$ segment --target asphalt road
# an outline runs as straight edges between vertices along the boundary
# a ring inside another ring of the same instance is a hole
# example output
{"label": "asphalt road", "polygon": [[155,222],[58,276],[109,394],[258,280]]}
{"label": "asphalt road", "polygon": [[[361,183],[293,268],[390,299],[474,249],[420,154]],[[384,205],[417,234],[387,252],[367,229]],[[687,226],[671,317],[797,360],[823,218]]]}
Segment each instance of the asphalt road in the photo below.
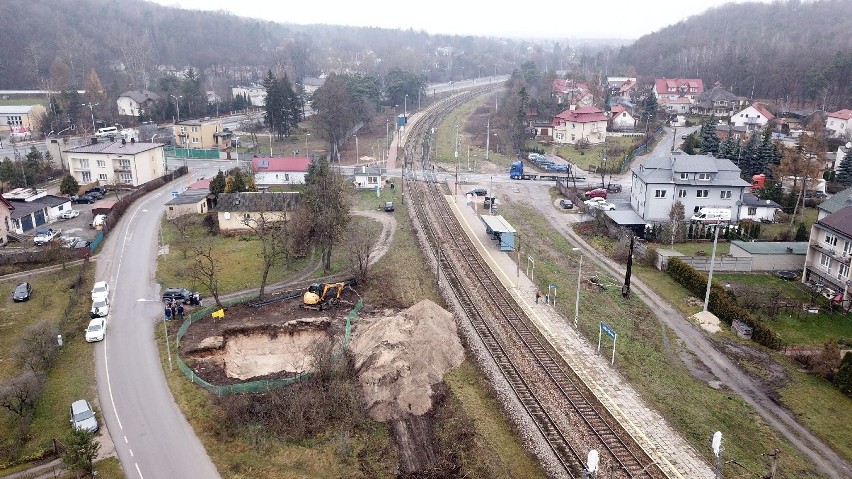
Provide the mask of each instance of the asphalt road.
{"label": "asphalt road", "polygon": [[162,317],[162,307],[159,297],[159,286],[154,281],[158,244],[159,221],[172,191],[188,185],[202,172],[193,170],[189,175],[152,193],[132,206],[108,238],[97,262],[97,280],[107,280],[111,287],[111,312],[105,341],[95,345],[96,369],[100,409],[127,478],[219,478],[219,474],[193,430],[174,401],[163,374],[155,333]]}

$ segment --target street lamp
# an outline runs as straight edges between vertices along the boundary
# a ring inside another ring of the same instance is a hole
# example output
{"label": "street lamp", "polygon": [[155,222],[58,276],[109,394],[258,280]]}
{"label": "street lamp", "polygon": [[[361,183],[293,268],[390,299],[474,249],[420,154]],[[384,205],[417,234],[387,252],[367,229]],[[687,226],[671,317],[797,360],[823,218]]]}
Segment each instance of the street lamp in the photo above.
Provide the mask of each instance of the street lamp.
{"label": "street lamp", "polygon": [[576,329],[578,324],[579,310],[579,302],[580,296],[581,278],[582,270],[583,256],[582,251],[578,248],[572,248],[573,251],[579,251],[579,262],[577,282],[576,296],[575,303],[575,310],[574,325]]}
{"label": "street lamp", "polygon": [[180,123],[180,118],[179,99],[183,97],[181,96],[176,96],[172,94],[168,95],[175,99],[175,102],[177,110],[177,122]]}
{"label": "street lamp", "polygon": [[389,151],[389,118],[387,118],[386,121],[386,146],[385,150],[388,151]]}
{"label": "street lamp", "polygon": [[93,106],[97,106],[100,104],[98,103],[93,103],[89,102],[87,103],[82,103],[81,106],[88,106],[90,109],[93,131],[92,129],[93,134],[96,130],[95,126],[95,122],[93,112]]}
{"label": "street lamp", "polygon": [[306,133],[305,142],[305,155],[308,156],[308,139],[311,135],[310,133]]}
{"label": "street lamp", "polygon": [[719,229],[721,229],[721,222],[720,222],[710,226],[715,226],[714,240],[713,245],[711,256],[711,260],[708,273],[708,280],[707,284],[703,309],[704,313],[708,311],[708,307],[709,299],[711,288],[714,265],[718,239]]}
{"label": "street lamp", "polygon": [[407,123],[407,92],[404,96],[404,116]]}

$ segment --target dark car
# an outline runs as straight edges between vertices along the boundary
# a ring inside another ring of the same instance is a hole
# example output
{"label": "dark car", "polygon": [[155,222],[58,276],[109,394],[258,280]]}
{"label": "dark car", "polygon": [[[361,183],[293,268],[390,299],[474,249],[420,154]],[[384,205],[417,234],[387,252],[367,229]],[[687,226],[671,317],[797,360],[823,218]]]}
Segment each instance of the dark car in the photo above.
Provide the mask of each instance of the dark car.
{"label": "dark car", "polygon": [[85,191],[87,192],[84,193],[94,196],[92,193],[95,193],[101,196],[105,196],[107,193],[106,188],[102,187],[95,187]]}
{"label": "dark car", "polygon": [[96,199],[93,197],[88,195],[76,196],[76,195],[71,197],[71,202],[75,204],[90,204],[95,203]]}
{"label": "dark car", "polygon": [[608,195],[608,191],[603,188],[596,188],[585,192],[585,196],[588,200],[588,198],[593,198],[598,197],[606,199]]}
{"label": "dark car", "polygon": [[386,202],[384,207],[384,211],[389,212],[393,212],[394,210],[394,206],[393,202]]}
{"label": "dark car", "polygon": [[99,190],[88,190],[85,194],[85,196],[93,197],[96,201],[97,200],[104,198],[104,194]]}
{"label": "dark car", "polygon": [[183,288],[167,288],[162,295],[163,302],[167,303],[172,301],[181,302],[184,304],[189,304],[196,305],[201,303],[201,295],[197,292],[191,292],[190,290]]}
{"label": "dark car", "polygon": [[572,201],[568,199],[561,199],[559,203],[562,208],[565,209],[573,209],[574,205]]}
{"label": "dark car", "polygon": [[622,185],[617,183],[609,183],[606,188],[609,193],[620,193],[622,190]]}
{"label": "dark car", "polygon": [[16,302],[20,302],[29,300],[31,296],[32,292],[32,287],[30,283],[26,282],[18,285],[15,289],[13,295],[13,300]]}
{"label": "dark car", "polygon": [[487,195],[487,191],[483,188],[474,188],[466,193],[472,195],[477,196],[485,196]]}

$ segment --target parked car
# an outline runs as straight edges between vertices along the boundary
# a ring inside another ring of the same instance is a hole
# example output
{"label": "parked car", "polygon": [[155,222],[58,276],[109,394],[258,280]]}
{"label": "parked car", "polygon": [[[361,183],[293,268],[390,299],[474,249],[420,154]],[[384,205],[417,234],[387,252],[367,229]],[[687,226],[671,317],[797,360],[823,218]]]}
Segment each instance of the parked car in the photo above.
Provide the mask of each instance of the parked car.
{"label": "parked car", "polygon": [[31,284],[27,282],[17,285],[13,293],[13,300],[16,302],[21,302],[29,300],[31,296],[33,288]]}
{"label": "parked car", "polygon": [[575,207],[574,206],[573,202],[569,199],[561,199],[559,203],[562,208],[565,209],[572,209]]}
{"label": "parked car", "polygon": [[76,196],[71,196],[71,202],[74,204],[90,204],[95,203],[96,199],[92,197],[87,195],[78,196],[74,195]]}
{"label": "parked car", "polygon": [[105,337],[105,333],[107,325],[106,318],[104,317],[98,317],[91,320],[86,330],[85,336],[86,342],[91,342],[102,341]]}
{"label": "parked car", "polygon": [[191,292],[190,290],[183,288],[167,288],[162,295],[163,302],[166,303],[173,301],[179,302],[183,302],[184,304],[197,305],[201,304],[201,295],[197,292]]}
{"label": "parked car", "polygon": [[475,196],[486,196],[488,191],[483,188],[475,188],[467,192],[467,194]]}
{"label": "parked car", "polygon": [[61,230],[54,230],[49,228],[47,229],[37,229],[35,235],[33,239],[34,245],[39,246],[48,244],[56,238],[61,235]]}
{"label": "parked car", "polygon": [[614,210],[617,208],[614,204],[604,201],[602,202],[597,202],[591,205],[590,204],[590,209],[595,209],[603,211],[610,210]]}
{"label": "parked car", "polygon": [[393,212],[394,210],[394,206],[393,202],[386,202],[384,207],[384,211],[387,212]]}
{"label": "parked car", "polygon": [[95,196],[93,195],[95,194],[99,195],[102,197],[106,195],[107,193],[106,188],[102,187],[95,187],[90,189],[89,189],[84,193]]}
{"label": "parked car", "polygon": [[105,281],[100,281],[95,283],[91,292],[91,298],[93,302],[108,298],[109,294],[109,284]]}
{"label": "parked car", "polygon": [[600,197],[601,198],[606,199],[608,195],[608,191],[603,188],[596,188],[585,192],[585,197],[587,199]]}
{"label": "parked car", "polygon": [[105,195],[98,190],[88,190],[85,194],[85,195],[93,198],[96,200],[103,199]]}
{"label": "parked car", "polygon": [[104,317],[108,316],[109,312],[109,304],[108,300],[105,296],[104,298],[100,298],[96,301],[93,302],[90,314],[91,314],[91,318],[95,318]]}
{"label": "parked car", "polygon": [[65,210],[60,213],[59,218],[64,219],[71,219],[77,217],[81,213],[77,210],[71,209],[67,209],[69,210]]}
{"label": "parked car", "polygon": [[620,193],[622,190],[622,185],[617,183],[609,183],[606,188],[609,193]]}
{"label": "parked car", "polygon": [[70,410],[70,420],[74,428],[87,430],[95,433],[99,428],[98,423],[95,417],[95,414],[87,400],[83,399],[72,402]]}
{"label": "parked car", "polygon": [[583,203],[589,206],[591,206],[597,203],[607,202],[605,198],[598,197],[594,197],[584,201]]}

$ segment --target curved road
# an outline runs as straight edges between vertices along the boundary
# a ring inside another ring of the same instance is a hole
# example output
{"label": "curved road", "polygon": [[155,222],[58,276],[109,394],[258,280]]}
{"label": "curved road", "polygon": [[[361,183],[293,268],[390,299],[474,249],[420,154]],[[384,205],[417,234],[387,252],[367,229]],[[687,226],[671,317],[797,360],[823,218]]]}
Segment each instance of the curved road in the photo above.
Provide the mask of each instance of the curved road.
{"label": "curved road", "polygon": [[97,263],[96,280],[107,280],[111,288],[111,309],[106,339],[95,346],[97,382],[100,408],[127,478],[219,478],[219,474],[193,430],[174,401],[163,374],[154,326],[162,317],[162,307],[159,298],[159,286],[154,282],[157,253],[159,222],[172,190],[179,190],[193,181],[192,173],[148,195],[130,208],[106,241]]}

